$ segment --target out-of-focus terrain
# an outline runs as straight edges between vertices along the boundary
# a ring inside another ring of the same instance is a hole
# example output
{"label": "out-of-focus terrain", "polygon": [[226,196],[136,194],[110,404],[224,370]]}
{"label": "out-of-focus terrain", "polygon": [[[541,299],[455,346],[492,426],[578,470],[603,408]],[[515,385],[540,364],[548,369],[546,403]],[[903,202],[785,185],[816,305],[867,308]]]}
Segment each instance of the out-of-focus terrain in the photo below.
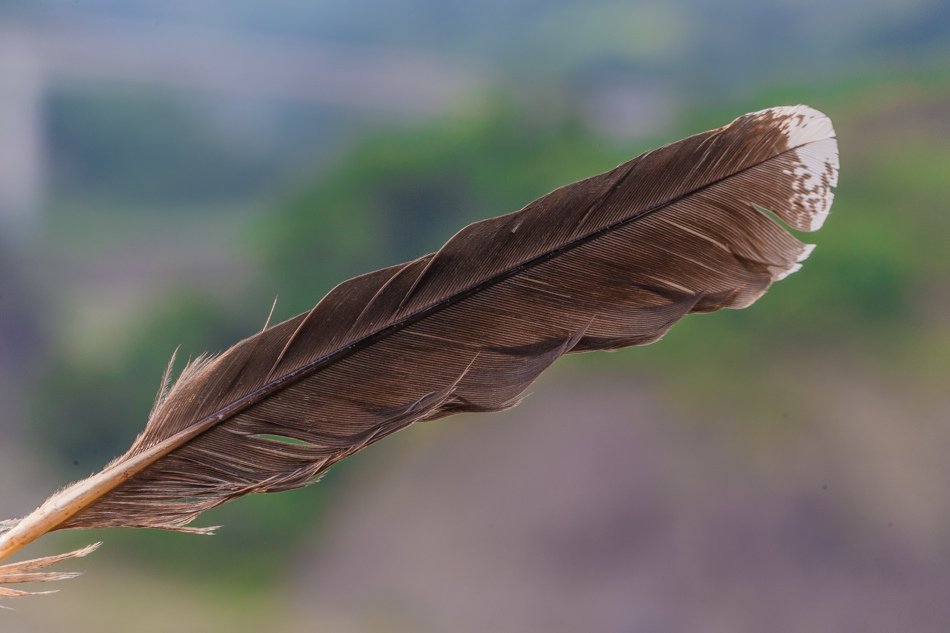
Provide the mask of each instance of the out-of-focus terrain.
{"label": "out-of-focus terrain", "polygon": [[25,514],[55,487],[97,469],[125,448],[141,427],[169,354],[221,350],[260,327],[277,295],[277,319],[299,313],[344,278],[432,250],[467,222],[517,208],[556,186],[606,169],[642,151],[770,105],[805,102],[829,113],[838,131],[842,169],[835,205],[807,265],[748,310],[689,317],[656,346],[561,360],[517,410],[414,427],[337,466],[322,483],[303,491],[239,500],[200,520],[225,526],[215,538],[131,531],[55,534],[33,546],[36,553],[103,539],[102,551],[75,565],[88,573],[53,596],[17,602],[0,614],[1,631],[481,631],[946,631],[950,623],[950,503],[942,485],[950,476],[950,248],[950,15],[941,3],[702,3],[519,2],[470,4],[408,0],[371,11],[364,3],[237,3],[226,9],[202,2],[45,2],[0,5],[0,519]]}

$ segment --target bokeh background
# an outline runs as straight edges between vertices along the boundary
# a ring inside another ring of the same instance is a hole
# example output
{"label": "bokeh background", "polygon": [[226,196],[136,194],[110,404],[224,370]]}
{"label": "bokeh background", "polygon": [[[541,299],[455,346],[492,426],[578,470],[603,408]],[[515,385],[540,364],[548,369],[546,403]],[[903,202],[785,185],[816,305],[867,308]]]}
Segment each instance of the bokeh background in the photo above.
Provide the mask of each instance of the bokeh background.
{"label": "bokeh background", "polygon": [[0,629],[11,632],[504,631],[703,632],[944,632],[950,629],[950,212],[950,5],[942,0],[676,0],[668,1],[554,0],[270,0],[4,0],[0,9],[0,516],[21,516],[63,482],[86,475],[125,449],[142,426],[169,354],[220,350],[261,327],[276,295],[278,319],[307,309],[338,280],[435,249],[464,223],[514,209],[565,182],[602,171],[644,150],[767,106],[803,102],[828,112],[838,129],[842,168],[835,206],[808,264],[749,309],[688,318],[655,346],[565,359],[540,380],[525,403],[514,411],[414,427],[337,466],[322,483],[303,491],[243,499],[200,520],[225,526],[215,538],[135,531],[54,534],[32,547],[34,554],[105,539],[102,551],[74,566],[88,572],[57,595],[21,601],[0,615]]}

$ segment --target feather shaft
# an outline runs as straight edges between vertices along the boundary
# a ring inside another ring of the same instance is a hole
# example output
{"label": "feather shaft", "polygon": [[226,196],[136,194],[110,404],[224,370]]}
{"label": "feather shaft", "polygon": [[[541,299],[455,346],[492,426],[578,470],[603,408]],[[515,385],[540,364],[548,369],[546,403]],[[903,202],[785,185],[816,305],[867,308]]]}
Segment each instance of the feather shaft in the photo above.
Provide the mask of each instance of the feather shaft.
{"label": "feather shaft", "polygon": [[[136,475],[173,449],[210,428],[213,421],[209,420],[182,432],[127,460],[116,462],[102,471],[53,495],[44,503],[0,536],[0,560],[4,560],[44,534],[55,529],[76,514]],[[0,581],[13,582],[4,578],[1,574]]]}

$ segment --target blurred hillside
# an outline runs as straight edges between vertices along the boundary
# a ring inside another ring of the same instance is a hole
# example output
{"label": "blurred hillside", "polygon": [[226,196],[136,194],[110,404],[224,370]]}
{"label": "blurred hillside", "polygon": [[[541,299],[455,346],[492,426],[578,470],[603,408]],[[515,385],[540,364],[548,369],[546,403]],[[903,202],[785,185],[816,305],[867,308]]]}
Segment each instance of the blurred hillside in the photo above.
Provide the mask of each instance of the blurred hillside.
{"label": "blurred hillside", "polygon": [[6,0],[4,13],[27,20],[71,19],[104,16],[154,23],[218,28],[250,34],[334,41],[358,47],[387,47],[431,51],[455,60],[471,59],[522,78],[574,73],[577,80],[589,80],[591,69],[617,67],[700,93],[719,87],[720,93],[765,83],[772,77],[813,80],[816,74],[827,79],[860,67],[944,58],[950,48],[949,9],[939,0],[908,2],[885,0],[871,4],[858,0],[778,2],[687,0],[627,3],[605,0],[578,3],[567,0],[491,0],[475,3],[458,0],[406,0],[381,4],[367,0],[308,2],[285,0],[263,3],[247,1],[230,2],[224,11],[218,3],[206,0],[151,1],[87,0],[79,3],[56,0]]}
{"label": "blurred hillside", "polygon": [[10,216],[48,214],[51,209],[117,206],[121,209],[267,205],[371,130],[433,116],[477,114],[494,93],[510,94],[541,120],[574,115],[598,135],[629,140],[673,130],[685,111],[714,104],[728,108],[774,84],[832,85],[846,78],[945,68],[950,57],[950,14],[940,0],[865,3],[855,0],[762,3],[749,0],[620,3],[610,0],[576,3],[559,0],[474,3],[407,0],[396,2],[232,2],[224,9],[216,2],[8,0],[0,4],[1,143],[9,148],[0,170],[0,222],[10,231]]}
{"label": "blurred hillside", "polygon": [[[323,483],[304,491],[242,500],[201,520],[226,527],[215,539],[133,532],[55,535],[40,549],[104,538],[108,547],[85,565],[90,574],[54,598],[17,604],[10,631],[80,630],[167,631],[169,602],[176,606],[176,629],[209,631],[310,630],[313,621],[337,630],[850,631],[946,631],[950,613],[940,599],[950,588],[950,504],[942,491],[950,445],[946,383],[950,353],[950,252],[946,247],[950,183],[950,15],[941,3],[675,3],[671,4],[403,2],[383,8],[356,3],[235,3],[228,12],[204,2],[103,2],[7,2],[0,5],[0,26],[22,35],[107,24],[171,44],[162,33],[227,33],[231,48],[332,43],[335,63],[396,58],[406,68],[464,69],[465,82],[435,110],[351,107],[275,92],[254,96],[163,81],[49,75],[29,100],[39,178],[28,221],[5,224],[0,240],[0,515],[19,516],[66,479],[83,476],[125,449],[142,425],[168,357],[221,349],[261,327],[276,295],[276,319],[303,311],[341,279],[435,249],[465,223],[518,208],[558,185],[610,168],[637,153],[770,105],[805,102],[830,114],[838,132],[843,167],[835,205],[808,264],[748,310],[688,318],[654,347],[563,360],[517,411],[414,428],[337,467]],[[414,103],[397,81],[388,93],[393,103]],[[0,70],[20,65],[0,44]],[[227,67],[210,43],[208,68]],[[95,607],[101,595],[117,596],[108,611]],[[153,59],[186,59],[158,47]],[[0,164],[20,164],[6,147]]]}

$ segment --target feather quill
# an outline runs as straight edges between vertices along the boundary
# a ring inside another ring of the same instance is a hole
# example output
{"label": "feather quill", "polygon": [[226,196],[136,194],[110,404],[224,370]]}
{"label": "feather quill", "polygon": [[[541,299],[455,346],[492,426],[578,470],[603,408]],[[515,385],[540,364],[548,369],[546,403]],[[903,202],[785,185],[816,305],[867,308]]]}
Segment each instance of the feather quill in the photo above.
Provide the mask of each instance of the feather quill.
{"label": "feather quill", "polygon": [[[22,520],[0,524],[0,561],[48,531],[65,528],[144,527],[203,532],[213,529],[188,527],[203,512],[244,494],[290,490],[313,482],[334,463],[408,425],[461,412],[497,411],[515,405],[523,391],[544,369],[565,353],[618,348],[655,342],[684,314],[749,306],[773,283],[798,269],[813,248],[792,236],[775,218],[797,231],[817,231],[828,214],[838,173],[837,141],[829,118],[805,105],[773,108],[741,116],[728,125],[653,150],[600,175],[559,188],[516,212],[468,225],[434,253],[342,282],[309,311],[248,337],[221,354],[191,361],[174,383],[166,376],[145,428],[126,453],[89,478],[62,489]],[[80,552],[0,567],[0,582],[54,579],[35,570],[90,550]]]}

